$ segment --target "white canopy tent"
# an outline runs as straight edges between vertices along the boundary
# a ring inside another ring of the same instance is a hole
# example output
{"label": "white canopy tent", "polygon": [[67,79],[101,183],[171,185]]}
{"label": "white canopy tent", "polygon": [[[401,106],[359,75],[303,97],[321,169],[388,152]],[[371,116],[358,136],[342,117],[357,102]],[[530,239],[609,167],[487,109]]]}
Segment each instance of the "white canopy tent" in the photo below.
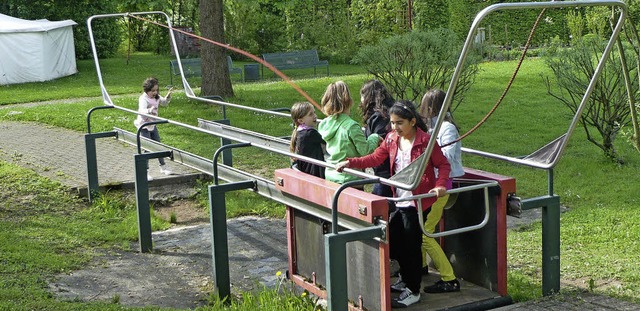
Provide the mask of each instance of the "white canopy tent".
{"label": "white canopy tent", "polygon": [[46,81],[73,74],[77,72],[72,26],[78,24],[71,20],[60,21],[36,20],[24,20],[0,14],[0,85]]}

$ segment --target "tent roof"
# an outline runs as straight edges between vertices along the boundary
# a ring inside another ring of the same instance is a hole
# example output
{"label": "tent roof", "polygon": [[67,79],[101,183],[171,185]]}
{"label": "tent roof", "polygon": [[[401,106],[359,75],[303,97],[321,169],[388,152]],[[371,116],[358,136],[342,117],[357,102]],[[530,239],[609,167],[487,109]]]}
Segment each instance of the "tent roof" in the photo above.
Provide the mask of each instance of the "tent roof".
{"label": "tent roof", "polygon": [[0,14],[0,33],[34,32],[42,32],[64,27],[69,26],[77,25],[77,23],[72,20],[56,21],[49,21],[45,19],[37,20],[27,20],[16,18],[6,15]]}

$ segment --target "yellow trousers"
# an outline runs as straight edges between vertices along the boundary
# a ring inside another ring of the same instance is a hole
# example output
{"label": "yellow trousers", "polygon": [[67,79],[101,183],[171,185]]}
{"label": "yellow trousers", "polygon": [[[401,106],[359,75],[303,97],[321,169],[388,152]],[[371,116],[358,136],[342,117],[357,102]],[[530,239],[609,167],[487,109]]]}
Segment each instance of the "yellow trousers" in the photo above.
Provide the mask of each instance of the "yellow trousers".
{"label": "yellow trousers", "polygon": [[[442,281],[450,281],[456,279],[453,269],[450,263],[438,242],[434,239],[423,235],[422,242],[422,259],[423,267],[427,265],[427,253],[434,263],[435,267],[440,273]],[[424,223],[425,232],[433,233],[442,216],[444,207],[448,200],[449,196],[448,194],[442,197],[441,197],[432,205]]]}

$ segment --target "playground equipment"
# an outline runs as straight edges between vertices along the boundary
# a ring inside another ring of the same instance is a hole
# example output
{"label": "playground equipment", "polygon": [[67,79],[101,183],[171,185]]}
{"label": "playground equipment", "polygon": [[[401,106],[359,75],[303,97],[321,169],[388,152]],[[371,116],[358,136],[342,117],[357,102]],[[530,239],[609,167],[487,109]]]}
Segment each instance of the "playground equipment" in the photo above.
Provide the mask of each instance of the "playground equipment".
{"label": "playground equipment", "polygon": [[[216,121],[198,120],[198,127],[158,117],[157,126],[168,124],[219,137],[222,145],[210,159],[146,139],[121,129],[100,133],[91,133],[91,114],[98,110],[115,108],[135,115],[140,112],[114,105],[103,82],[91,26],[93,19],[151,14],[160,14],[166,17],[168,28],[172,29],[168,16],[161,12],[134,13],[98,15],[88,19],[88,27],[100,85],[105,105],[90,110],[87,117],[87,160],[90,198],[98,188],[95,138],[113,137],[138,147],[138,154],[134,156],[141,251],[146,252],[152,249],[146,170],[148,159],[168,156],[174,161],[211,175],[215,182],[208,188],[211,213],[213,272],[216,292],[222,297],[230,296],[230,287],[226,233],[225,193],[231,191],[248,189],[287,206],[287,216],[289,248],[289,278],[302,287],[326,299],[330,310],[362,309],[371,310],[389,310],[391,295],[389,291],[390,278],[386,223],[388,215],[387,199],[348,187],[378,182],[408,190],[415,189],[436,141],[432,136],[424,155],[406,169],[388,179],[349,169],[344,171],[365,179],[338,185],[287,168],[275,171],[275,180],[270,180],[232,167],[232,149],[253,147],[290,157],[287,140],[231,126],[228,119]],[[457,275],[463,280],[462,292],[428,297],[428,308],[485,309],[510,303],[506,282],[506,215],[508,202],[516,192],[515,178],[466,168],[466,174],[453,182],[457,186],[448,193],[457,193],[458,197],[453,207],[445,212],[440,232],[426,235],[443,238],[443,248],[451,260]],[[548,173],[548,195],[519,201],[522,209],[543,208],[543,295],[559,291],[559,225],[559,197],[553,193],[553,171],[572,134],[625,20],[627,8],[623,1],[578,1],[495,4],[478,13],[471,27],[435,126],[438,130],[451,103],[457,81],[479,24],[491,12],[502,10],[607,6],[615,8],[619,15],[608,44],[567,132],[552,142],[523,158],[464,148],[463,152],[544,170]],[[196,96],[185,77],[171,30],[170,36],[176,55],[185,93],[188,98],[221,106],[243,109],[262,114],[289,117],[286,113],[255,108]],[[319,165],[328,166],[323,162],[296,155],[303,160]],[[407,198],[414,199],[431,194]],[[483,202],[481,209],[476,202]]]}

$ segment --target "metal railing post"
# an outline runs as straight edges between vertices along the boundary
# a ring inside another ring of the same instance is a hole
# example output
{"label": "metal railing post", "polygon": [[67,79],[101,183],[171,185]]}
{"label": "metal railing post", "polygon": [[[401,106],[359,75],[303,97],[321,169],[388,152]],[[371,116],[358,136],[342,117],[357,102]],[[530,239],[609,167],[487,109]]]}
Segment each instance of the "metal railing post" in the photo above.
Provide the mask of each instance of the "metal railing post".
{"label": "metal railing post", "polygon": [[148,161],[149,159],[165,157],[172,155],[170,151],[163,151],[161,152],[147,153],[134,155],[135,175],[135,186],[136,202],[138,218],[138,226],[140,251],[144,253],[152,251],[152,233],[151,222],[147,173]]}
{"label": "metal railing post", "polygon": [[87,124],[87,133],[91,134],[91,125],[90,120],[91,122],[91,117],[92,113],[96,110],[106,109],[115,108],[115,106],[110,106],[107,105],[103,106],[99,106],[92,108],[88,111],[86,120]]}
{"label": "metal railing post", "polygon": [[[228,166],[233,166],[233,160],[232,151],[233,150],[229,149],[224,151],[222,155],[222,163]],[[214,122],[227,125],[230,125],[230,120],[226,118],[226,113],[224,110],[224,105],[223,108],[223,112],[225,119],[219,120],[214,121]],[[222,146],[224,146],[232,144],[232,140],[225,138],[220,138],[221,147]]]}
{"label": "metal railing post", "polygon": [[226,205],[225,194],[229,191],[247,189],[256,187],[255,181],[240,181],[242,182],[229,183],[221,185],[209,185],[210,220],[212,231],[212,265],[215,290],[221,300],[230,297],[230,280],[229,263],[228,246],[226,216]]}
{"label": "metal railing post", "polygon": [[[218,174],[218,164],[217,160],[221,152],[222,154],[223,152],[223,162],[224,162],[224,152],[229,151],[234,148],[239,147],[247,147],[252,145],[249,143],[239,143],[237,144],[232,144],[224,145],[217,149],[215,153],[214,154],[212,162],[213,162],[213,169],[214,185],[218,185],[219,181]],[[223,164],[227,165],[228,164],[224,163]]]}
{"label": "metal railing post", "polygon": [[104,132],[92,134],[91,133],[85,134],[85,153],[86,157],[88,186],[87,190],[87,194],[89,202],[93,202],[94,198],[98,195],[99,191],[99,183],[97,162],[96,139],[106,137],[113,137],[117,136],[117,132],[114,131],[110,132]]}
{"label": "metal railing post", "polygon": [[560,292],[560,197],[555,195],[548,195],[522,200],[521,205],[522,210],[527,210],[542,207],[542,294],[545,296]]}
{"label": "metal railing post", "polygon": [[346,231],[339,233],[329,233],[324,236],[325,262],[327,294],[327,307],[329,311],[348,310],[348,298],[346,245],[348,242],[378,238],[385,236],[386,226],[374,226],[371,227]]}

